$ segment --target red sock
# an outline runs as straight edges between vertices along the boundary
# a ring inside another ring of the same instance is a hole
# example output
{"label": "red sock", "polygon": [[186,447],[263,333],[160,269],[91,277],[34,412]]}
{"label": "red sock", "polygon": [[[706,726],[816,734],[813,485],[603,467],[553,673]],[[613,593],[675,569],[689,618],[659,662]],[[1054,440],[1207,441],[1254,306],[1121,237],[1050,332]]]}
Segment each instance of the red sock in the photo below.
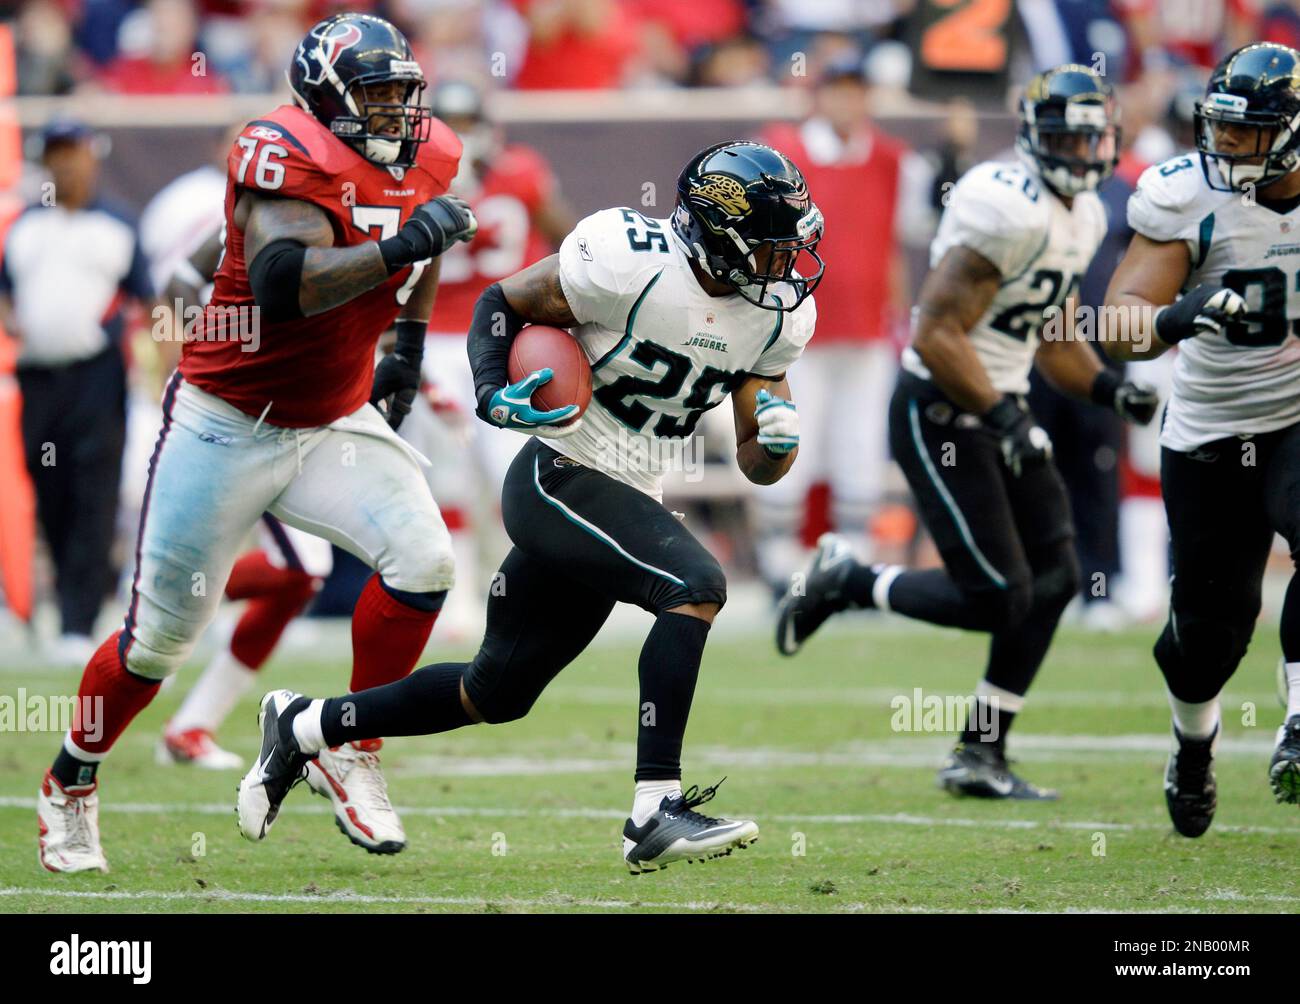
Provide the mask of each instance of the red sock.
{"label": "red sock", "polygon": [[418,610],[394,599],[382,586],[379,575],[375,573],[367,582],[357,602],[352,618],[353,664],[351,691],[357,691],[387,684],[407,676],[413,670],[430,634],[438,613]]}
{"label": "red sock", "polygon": [[235,628],[230,641],[230,651],[239,662],[251,669],[259,669],[272,652],[290,621],[302,611],[316,591],[316,580],[306,572],[284,569],[277,569],[283,579],[274,591],[251,599]]}
{"label": "red sock", "polygon": [[291,578],[304,574],[299,571],[273,566],[263,550],[254,550],[239,557],[233,567],[225,589],[226,596],[233,600],[242,600],[277,592],[286,581],[286,576]]}
{"label": "red sock", "polygon": [[79,689],[71,735],[72,742],[81,750],[98,755],[106,754],[137,714],[150,703],[160,686],[160,681],[149,681],[128,672],[122,664],[118,649],[120,630],[102,644],[86,666]]}

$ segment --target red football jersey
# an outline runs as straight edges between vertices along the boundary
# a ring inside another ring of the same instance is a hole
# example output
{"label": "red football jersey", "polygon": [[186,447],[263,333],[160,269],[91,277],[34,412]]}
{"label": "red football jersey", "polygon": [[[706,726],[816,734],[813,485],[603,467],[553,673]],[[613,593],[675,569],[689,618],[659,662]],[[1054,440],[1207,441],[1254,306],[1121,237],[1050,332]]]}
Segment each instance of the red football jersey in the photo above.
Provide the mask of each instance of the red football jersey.
{"label": "red football jersey", "polygon": [[261,416],[267,407],[266,421],[282,427],[312,427],[326,424],[361,407],[369,399],[376,341],[393,323],[423,271],[423,262],[403,269],[378,286],[321,315],[274,322],[259,318],[255,329],[235,333],[236,317],[247,317],[253,302],[244,254],[244,236],[234,223],[234,208],[242,190],[310,202],[328,213],[334,233],[334,247],[344,247],[393,236],[418,205],[446,192],[458,166],[462,143],[449,128],[433,118],[428,140],[420,145],[415,165],[406,169],[381,167],[365,159],[304,110],[286,104],[244,128],[229,153],[226,203],[226,245],[200,335],[185,343],[180,369],[185,379],[251,415]]}
{"label": "red football jersey", "polygon": [[907,147],[878,130],[872,130],[870,151],[864,160],[821,164],[814,161],[804,145],[799,125],[781,124],[768,128],[763,140],[787,155],[801,168],[812,197],[826,220],[825,236],[817,249],[827,264],[826,275],[816,291],[817,329],[815,344],[875,339],[889,336],[890,292],[896,238],[894,233],[900,164]]}
{"label": "red football jersey", "polygon": [[537,214],[549,197],[555,182],[548,165],[536,151],[524,146],[510,146],[494,159],[475,192],[456,191],[471,204],[480,227],[473,242],[457,244],[442,256],[439,288],[430,326],[432,333],[467,333],[477,298],[488,285],[514,273],[556,250],[534,223]]}

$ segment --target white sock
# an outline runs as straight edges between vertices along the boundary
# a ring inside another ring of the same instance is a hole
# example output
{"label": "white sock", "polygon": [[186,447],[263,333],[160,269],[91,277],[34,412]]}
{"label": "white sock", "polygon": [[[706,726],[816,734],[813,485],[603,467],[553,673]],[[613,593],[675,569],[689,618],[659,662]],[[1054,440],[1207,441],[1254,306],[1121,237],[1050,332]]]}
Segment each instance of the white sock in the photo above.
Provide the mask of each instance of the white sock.
{"label": "white sock", "polygon": [[665,796],[676,797],[682,793],[680,780],[636,781],[633,807],[631,817],[634,825],[641,826],[658,810],[662,801]]}
{"label": "white sock", "polygon": [[1286,719],[1300,713],[1300,662],[1289,662],[1284,665],[1288,685],[1287,698]]}
{"label": "white sock", "polygon": [[1170,694],[1169,699],[1174,721],[1179,733],[1186,738],[1202,739],[1209,738],[1216,730],[1220,722],[1219,701],[1217,696],[1210,701],[1201,703],[1189,703],[1181,701]]}
{"label": "white sock", "polygon": [[181,732],[199,728],[215,733],[241,698],[249,691],[256,679],[258,673],[240,662],[227,648],[220,651],[214,656],[184,700],[168,726],[168,731]]}
{"label": "white sock", "polygon": [[891,611],[888,596],[889,589],[894,581],[902,572],[906,570],[904,566],[896,565],[880,565],[872,568],[878,568],[877,577],[872,587],[872,601],[876,608],[883,611]]}
{"label": "white sock", "polygon": [[295,716],[292,723],[292,732],[301,752],[307,754],[317,754],[327,746],[323,736],[322,716],[324,699],[312,699],[308,706]]}

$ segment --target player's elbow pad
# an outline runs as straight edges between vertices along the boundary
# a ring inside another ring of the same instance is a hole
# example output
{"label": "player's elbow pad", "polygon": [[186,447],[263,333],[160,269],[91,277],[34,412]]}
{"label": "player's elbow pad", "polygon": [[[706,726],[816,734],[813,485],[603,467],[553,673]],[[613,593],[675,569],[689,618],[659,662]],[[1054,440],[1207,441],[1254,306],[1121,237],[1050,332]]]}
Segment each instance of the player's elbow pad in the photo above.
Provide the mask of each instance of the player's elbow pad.
{"label": "player's elbow pad", "polygon": [[496,390],[509,383],[508,370],[509,351],[514,338],[525,324],[525,320],[511,307],[499,283],[492,283],[482,293],[476,303],[468,336],[468,355],[475,383],[475,390],[479,416],[486,418],[488,402]]}
{"label": "player's elbow pad", "polygon": [[304,316],[300,307],[299,296],[306,249],[300,242],[282,238],[265,246],[248,266],[248,278],[255,303],[265,314],[268,321],[295,319]]}

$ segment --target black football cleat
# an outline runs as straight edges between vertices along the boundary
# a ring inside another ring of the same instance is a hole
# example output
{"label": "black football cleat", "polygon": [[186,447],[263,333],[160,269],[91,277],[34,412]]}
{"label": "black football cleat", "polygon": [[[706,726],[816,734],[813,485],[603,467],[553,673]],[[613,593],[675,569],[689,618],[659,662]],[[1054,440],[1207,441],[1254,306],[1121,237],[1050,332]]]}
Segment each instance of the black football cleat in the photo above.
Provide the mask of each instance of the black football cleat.
{"label": "black football cleat", "polygon": [[1019,777],[1011,771],[1001,743],[984,742],[972,743],[958,742],[936,776],[939,786],[953,795],[995,799],[1046,801],[1058,800],[1059,794],[1054,790],[1041,788]]}
{"label": "black football cleat", "polygon": [[730,820],[710,817],[693,811],[694,807],[712,799],[722,781],[700,792],[696,785],[677,797],[665,796],[656,812],[641,826],[635,826],[631,817],[626,821],[623,834],[623,857],[633,875],[660,870],[676,860],[701,861],[730,855],[734,849],[747,847],[758,839],[758,825],[751,820]]}
{"label": "black football cleat", "polygon": [[1283,803],[1295,804],[1300,803],[1300,715],[1294,715],[1287,719],[1279,731],[1277,745],[1270,762],[1269,771],[1269,780],[1277,801]]}
{"label": "black football cleat", "polygon": [[847,577],[856,564],[851,548],[845,539],[833,533],[824,533],[819,538],[811,565],[800,581],[797,576],[787,589],[778,606],[776,634],[776,645],[780,653],[787,656],[796,654],[804,642],[831,616],[848,608],[851,603],[846,593]]}
{"label": "black football cleat", "polygon": [[1219,731],[1217,727],[1213,735],[1205,739],[1184,738],[1174,726],[1173,731],[1175,747],[1171,752],[1167,765],[1164,788],[1169,814],[1176,831],[1185,837],[1194,838],[1201,836],[1211,825],[1217,805],[1217,789],[1213,766]]}
{"label": "black football cleat", "polygon": [[311,757],[300,752],[289,727],[292,716],[307,706],[308,699],[302,695],[283,689],[267,693],[262,700],[258,718],[263,737],[260,752],[254,764],[241,780],[238,789],[237,812],[240,831],[248,840],[259,841],[263,839],[277,816],[282,802],[290,790],[307,776],[307,765]]}

